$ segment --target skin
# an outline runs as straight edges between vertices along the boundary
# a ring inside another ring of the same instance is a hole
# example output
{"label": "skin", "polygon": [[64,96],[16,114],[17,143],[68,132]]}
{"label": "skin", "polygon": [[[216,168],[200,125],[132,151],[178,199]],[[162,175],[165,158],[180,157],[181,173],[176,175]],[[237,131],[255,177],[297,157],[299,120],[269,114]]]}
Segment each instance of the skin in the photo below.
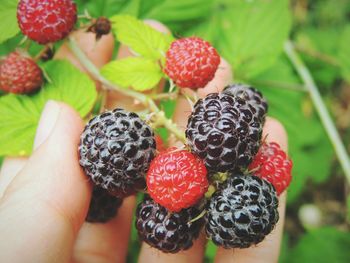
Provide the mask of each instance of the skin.
{"label": "skin", "polygon": [[[78,163],[77,145],[84,125],[82,120],[74,110],[65,104],[50,100],[46,105],[41,117],[35,140],[33,154],[28,158],[8,158],[4,161],[0,174],[0,232],[4,237],[0,243],[0,257],[3,262],[125,262],[128,241],[130,234],[132,213],[135,206],[135,197],[126,198],[116,217],[106,224],[93,224],[84,222],[91,196],[92,187]],[[219,248],[214,262],[277,262],[284,220],[285,194],[280,197],[280,219],[276,228],[263,242],[252,248],[229,250]],[[163,253],[142,243],[139,262],[203,262],[204,250],[206,239],[203,234],[189,250],[174,255]],[[90,33],[77,32],[75,36],[80,46],[97,66],[101,67],[111,59],[114,44],[112,36],[104,36],[97,44]],[[224,86],[232,81],[231,69],[227,63],[223,62],[222,66],[211,83],[205,88],[198,91],[197,97],[202,97],[211,92],[222,90]],[[277,141],[286,152],[287,150],[287,137],[283,126],[276,120],[267,117],[264,129],[268,141]],[[173,119],[181,128],[185,127],[191,108],[185,99],[179,98]],[[85,70],[64,44],[57,53],[55,58],[66,58],[85,72]],[[122,105],[124,98],[114,95],[108,98],[108,105]],[[147,22],[161,31],[167,28],[157,22]],[[127,110],[134,110],[134,106],[129,104]]]}

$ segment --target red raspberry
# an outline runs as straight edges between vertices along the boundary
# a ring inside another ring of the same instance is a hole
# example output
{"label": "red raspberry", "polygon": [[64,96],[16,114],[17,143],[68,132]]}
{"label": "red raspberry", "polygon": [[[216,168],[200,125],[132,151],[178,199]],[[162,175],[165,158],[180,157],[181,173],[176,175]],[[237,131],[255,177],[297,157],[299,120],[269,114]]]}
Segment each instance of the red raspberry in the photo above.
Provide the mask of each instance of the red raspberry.
{"label": "red raspberry", "polygon": [[292,162],[287,155],[280,147],[277,143],[271,142],[273,143],[264,143],[260,148],[252,163],[251,163],[248,170],[254,170],[253,174],[272,183],[276,190],[279,196],[289,185],[291,180],[291,176]]}
{"label": "red raspberry", "polygon": [[205,87],[207,83],[213,79],[216,71],[220,62],[220,57],[214,47],[213,47],[207,42],[197,37],[190,37],[179,39],[173,42],[166,54],[166,63],[164,71],[175,83],[178,87],[196,89]]}
{"label": "red raspberry", "polygon": [[24,35],[40,44],[46,44],[51,42],[55,42],[64,38],[69,34],[77,20],[77,11],[75,3],[71,0],[20,0],[17,9],[17,17],[20,29]]}
{"label": "red raspberry", "polygon": [[168,151],[161,153],[152,161],[147,174],[147,185],[150,196],[158,203],[173,212],[178,212],[182,209],[190,207],[197,203],[201,199],[208,188],[207,172],[203,161],[198,158],[188,151],[171,148]]}
{"label": "red raspberry", "polygon": [[0,68],[0,89],[6,92],[15,93],[17,94],[30,93],[38,89],[42,85],[43,79],[42,71],[39,67],[34,60],[21,54],[17,52],[13,52],[6,57],[1,63]]}

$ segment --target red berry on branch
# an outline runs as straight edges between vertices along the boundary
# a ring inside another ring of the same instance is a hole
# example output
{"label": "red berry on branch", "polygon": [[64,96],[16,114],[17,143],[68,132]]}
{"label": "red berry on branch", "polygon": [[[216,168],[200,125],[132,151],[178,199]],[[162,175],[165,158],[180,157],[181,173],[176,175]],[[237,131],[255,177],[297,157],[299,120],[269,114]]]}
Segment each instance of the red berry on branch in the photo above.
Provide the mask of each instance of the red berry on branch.
{"label": "red berry on branch", "polygon": [[77,11],[75,3],[71,0],[20,0],[17,9],[17,18],[20,29],[24,35],[40,44],[45,44],[58,41],[66,37],[73,28],[77,20]]}
{"label": "red berry on branch", "polygon": [[197,37],[190,37],[179,39],[173,42],[166,54],[166,63],[164,71],[174,82],[176,85],[182,88],[187,88],[196,89],[205,87],[207,83],[213,79],[217,70],[220,61],[220,57],[214,47],[213,47],[207,42]]}
{"label": "red berry on branch", "polygon": [[292,161],[288,158],[287,154],[283,151],[277,143],[271,142],[273,143],[264,143],[260,148],[252,163],[250,164],[249,169],[255,175],[270,182],[275,188],[279,196],[289,185],[292,177],[291,178]]}
{"label": "red berry on branch", "polygon": [[36,90],[41,86],[43,82],[43,78],[42,71],[39,67],[34,60],[29,57],[23,55],[18,52],[13,52],[8,55],[0,64],[0,89],[7,92],[18,94],[30,93]]}
{"label": "red berry on branch", "polygon": [[187,208],[196,204],[204,195],[208,188],[207,172],[205,167],[203,161],[198,158],[190,152],[183,150],[179,150],[175,148],[170,148],[168,151],[161,153],[152,161],[147,174],[147,185],[149,194],[156,202],[173,212],[177,212],[184,208]]}

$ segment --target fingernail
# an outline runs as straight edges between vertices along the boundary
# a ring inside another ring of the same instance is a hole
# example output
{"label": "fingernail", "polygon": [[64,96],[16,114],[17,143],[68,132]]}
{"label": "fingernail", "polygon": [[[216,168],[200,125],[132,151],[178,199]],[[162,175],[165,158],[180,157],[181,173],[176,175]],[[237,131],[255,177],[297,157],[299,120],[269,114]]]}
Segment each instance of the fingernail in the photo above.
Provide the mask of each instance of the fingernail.
{"label": "fingernail", "polygon": [[46,104],[42,112],[36,134],[34,142],[34,150],[36,150],[49,136],[53,130],[54,127],[60,113],[61,109],[60,105],[56,102],[52,100],[49,100]]}

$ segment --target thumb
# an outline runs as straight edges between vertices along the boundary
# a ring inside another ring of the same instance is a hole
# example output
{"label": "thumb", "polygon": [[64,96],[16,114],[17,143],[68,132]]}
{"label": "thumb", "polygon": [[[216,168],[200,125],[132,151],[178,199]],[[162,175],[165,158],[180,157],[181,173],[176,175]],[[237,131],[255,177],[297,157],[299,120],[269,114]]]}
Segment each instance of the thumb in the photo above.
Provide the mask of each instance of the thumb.
{"label": "thumb", "polygon": [[[74,110],[64,104],[51,101],[46,104],[40,121],[35,140],[35,151],[19,174],[14,179],[6,190],[3,197],[0,201],[0,232],[7,237],[5,242],[0,242],[0,253],[4,262],[25,262],[28,258],[35,262],[64,262],[70,259],[74,241],[87,212],[90,196],[90,186],[79,165],[77,149],[80,134],[83,128],[82,120]],[[14,250],[22,252],[14,254]]]}

